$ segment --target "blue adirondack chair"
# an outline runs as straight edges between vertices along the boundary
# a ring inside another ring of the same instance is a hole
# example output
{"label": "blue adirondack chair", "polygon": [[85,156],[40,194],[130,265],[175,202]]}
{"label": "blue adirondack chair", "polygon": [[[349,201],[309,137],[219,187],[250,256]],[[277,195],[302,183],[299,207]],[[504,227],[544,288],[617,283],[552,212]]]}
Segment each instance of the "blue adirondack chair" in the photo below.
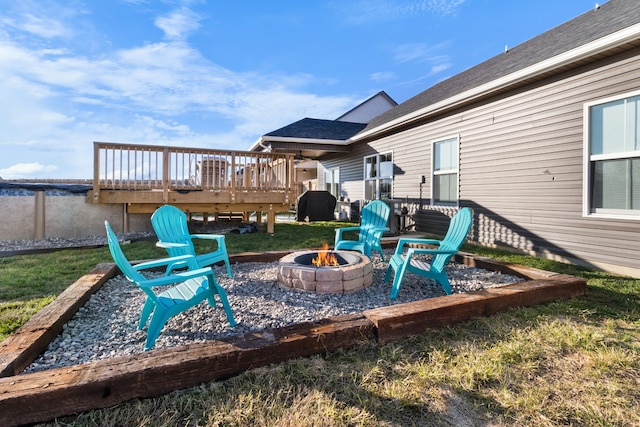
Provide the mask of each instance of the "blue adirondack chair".
{"label": "blue adirondack chair", "polygon": [[[387,226],[390,210],[389,205],[379,200],[375,200],[363,207],[361,214],[361,222],[359,227],[347,227],[336,229],[334,248],[336,250],[350,250],[357,251],[364,254],[370,258],[373,250],[378,251],[384,262],[384,254],[381,245],[381,239],[383,232],[390,230]],[[342,234],[348,231],[358,231],[358,240],[345,240]]]}
{"label": "blue adirondack chair", "polygon": [[[204,267],[213,265],[219,262],[225,262],[228,277],[232,277],[232,272],[226,247],[224,235],[212,234],[189,234],[187,218],[184,212],[172,205],[164,205],[156,210],[151,217],[151,222],[155,232],[159,240],[156,245],[165,249],[171,258],[182,255],[192,255],[196,257],[196,261],[199,267]],[[217,250],[202,254],[196,254],[193,239],[204,239],[215,240],[217,243]],[[167,274],[171,273],[173,269],[186,267],[183,260],[167,266]]]}
{"label": "blue adirondack chair", "polygon": [[[192,255],[185,255],[141,263],[134,266],[129,262],[122,251],[116,236],[107,221],[105,221],[108,243],[111,254],[115,262],[123,274],[140,288],[147,296],[140,318],[138,329],[143,329],[150,318],[144,350],[150,350],[153,346],[163,327],[170,318],[206,300],[212,308],[216,306],[215,296],[217,295],[225,311],[227,319],[233,328],[236,324],[225,291],[217,282],[210,267],[199,268]],[[153,279],[147,279],[140,271],[147,269],[162,267],[175,262],[183,262],[191,269]],[[157,293],[153,289],[158,286],[163,286],[163,290]]]}
{"label": "blue adirondack chair", "polygon": [[[390,260],[386,273],[385,282],[389,281],[391,270],[395,272],[390,298],[395,299],[398,294],[401,284],[407,272],[411,272],[434,280],[441,285],[447,294],[451,294],[452,290],[445,269],[446,264],[459,250],[470,230],[472,222],[472,216],[470,208],[462,208],[451,219],[448,230],[443,240],[403,238],[399,239],[396,249]],[[408,244],[421,245],[434,245],[438,248],[427,249],[412,247],[405,252],[403,247]],[[415,258],[415,255],[431,254],[430,262]]]}

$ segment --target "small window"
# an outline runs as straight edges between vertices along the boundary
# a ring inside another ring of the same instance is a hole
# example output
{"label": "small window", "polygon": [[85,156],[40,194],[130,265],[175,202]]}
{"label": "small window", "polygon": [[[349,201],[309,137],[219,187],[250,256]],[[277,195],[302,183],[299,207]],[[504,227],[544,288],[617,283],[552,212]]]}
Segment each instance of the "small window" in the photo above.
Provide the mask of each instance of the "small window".
{"label": "small window", "polygon": [[364,200],[386,199],[390,199],[392,195],[393,169],[393,162],[392,153],[385,153],[364,157]]}
{"label": "small window", "polygon": [[432,142],[432,160],[431,201],[432,205],[439,205],[456,206],[458,202],[458,155],[459,137],[456,136]]}
{"label": "small window", "polygon": [[585,105],[585,180],[584,215],[600,215],[614,217],[640,217],[640,95]]}

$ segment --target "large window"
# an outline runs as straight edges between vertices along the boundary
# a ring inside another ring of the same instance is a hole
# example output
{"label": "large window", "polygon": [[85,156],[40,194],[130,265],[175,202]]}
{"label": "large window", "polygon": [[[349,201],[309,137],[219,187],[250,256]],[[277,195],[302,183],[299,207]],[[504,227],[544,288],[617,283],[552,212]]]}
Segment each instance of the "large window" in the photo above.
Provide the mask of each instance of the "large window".
{"label": "large window", "polygon": [[454,136],[432,142],[432,169],[431,192],[431,201],[432,205],[457,205],[458,201],[458,156],[459,136]]}
{"label": "large window", "polygon": [[393,162],[392,153],[385,153],[364,157],[364,196],[365,200],[386,199],[390,199],[392,195],[393,169]]}
{"label": "large window", "polygon": [[597,214],[607,216],[640,216],[640,94],[631,96],[585,105],[585,128],[586,132],[585,145],[585,215]]}

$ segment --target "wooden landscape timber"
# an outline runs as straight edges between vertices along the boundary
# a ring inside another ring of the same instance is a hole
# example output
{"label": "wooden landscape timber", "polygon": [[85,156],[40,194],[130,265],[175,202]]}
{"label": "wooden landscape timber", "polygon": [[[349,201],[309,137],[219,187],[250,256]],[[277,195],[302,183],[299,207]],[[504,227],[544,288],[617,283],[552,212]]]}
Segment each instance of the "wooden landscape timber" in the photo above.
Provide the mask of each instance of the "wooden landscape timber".
{"label": "wooden landscape timber", "polygon": [[[522,277],[527,281],[467,293],[450,295],[370,310],[360,313],[231,337],[227,339],[154,350],[134,355],[113,358],[89,363],[25,374],[18,374],[34,360],[60,331],[63,325],[105,281],[119,273],[115,265],[103,264],[74,283],[53,302],[0,344],[0,425],[9,426],[30,424],[85,411],[113,406],[135,398],[150,398],[210,381],[223,380],[247,370],[295,358],[330,352],[366,341],[389,342],[433,328],[454,324],[479,316],[488,316],[514,307],[529,306],[582,295],[586,292],[586,281],[576,277],[505,263],[462,253],[456,256],[455,261],[468,265]],[[289,252],[274,252],[263,254],[243,254],[230,257],[232,262],[275,261]]]}

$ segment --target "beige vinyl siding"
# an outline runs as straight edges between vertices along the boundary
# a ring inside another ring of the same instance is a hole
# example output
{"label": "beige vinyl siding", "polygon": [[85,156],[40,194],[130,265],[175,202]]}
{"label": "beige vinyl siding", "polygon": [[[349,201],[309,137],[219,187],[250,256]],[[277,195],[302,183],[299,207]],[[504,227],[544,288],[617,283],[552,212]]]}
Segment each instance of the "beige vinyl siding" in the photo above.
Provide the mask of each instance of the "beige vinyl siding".
{"label": "beige vinyl siding", "polygon": [[328,156],[322,159],[320,163],[324,169],[340,168],[341,194],[344,199],[353,202],[362,200],[364,196],[363,177],[363,158],[368,155],[377,153],[369,147],[363,144],[352,146],[351,152],[346,156]]}
{"label": "beige vinyl siding", "polygon": [[461,120],[460,184],[462,205],[470,204],[475,210],[482,227],[476,228],[476,239],[483,244],[506,246],[533,252],[555,254],[556,257],[593,265],[614,264],[637,268],[639,259],[640,222],[631,220],[596,220],[582,217],[583,189],[583,103],[617,93],[624,93],[637,88],[640,81],[640,66],[637,58],[567,76],[566,80],[558,80],[464,113],[471,123],[488,123],[481,116],[491,116],[491,124],[467,127],[467,120]]}
{"label": "beige vinyl siding", "polygon": [[[427,177],[423,188],[423,206],[429,209],[431,141],[453,135],[460,135],[459,176],[460,206],[468,206],[474,209],[474,225],[470,238],[482,244],[503,246],[611,269],[609,264],[640,269],[640,220],[588,218],[582,216],[583,194],[583,103],[640,90],[640,48],[625,53],[535,84],[457,113],[371,142],[354,144],[348,158],[339,160],[345,165],[340,176],[354,181],[347,185],[361,192],[361,161],[364,153],[393,151],[396,170],[393,189],[394,198],[408,200],[419,230],[437,235],[446,230],[446,217],[417,211],[421,175]],[[359,166],[346,173],[347,164]],[[449,216],[451,210],[443,209]]]}

